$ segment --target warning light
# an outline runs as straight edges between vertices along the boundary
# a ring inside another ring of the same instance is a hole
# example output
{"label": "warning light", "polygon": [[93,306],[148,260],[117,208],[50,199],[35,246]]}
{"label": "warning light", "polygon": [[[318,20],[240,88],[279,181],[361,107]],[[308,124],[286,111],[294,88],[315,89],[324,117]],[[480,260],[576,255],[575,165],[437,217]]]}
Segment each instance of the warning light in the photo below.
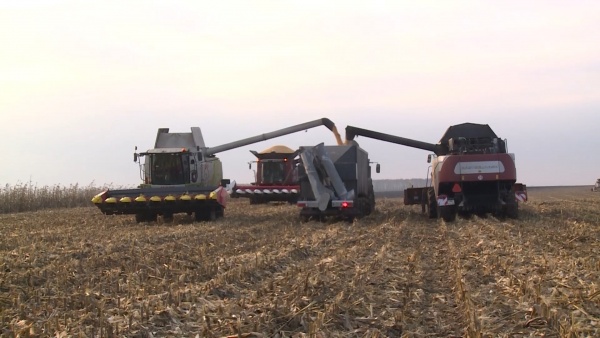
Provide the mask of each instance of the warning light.
{"label": "warning light", "polygon": [[462,190],[459,184],[457,183],[455,183],[452,189],[452,192],[456,193],[460,193]]}
{"label": "warning light", "polygon": [[342,208],[347,208],[349,205],[349,203],[347,202],[342,202],[341,205]]}

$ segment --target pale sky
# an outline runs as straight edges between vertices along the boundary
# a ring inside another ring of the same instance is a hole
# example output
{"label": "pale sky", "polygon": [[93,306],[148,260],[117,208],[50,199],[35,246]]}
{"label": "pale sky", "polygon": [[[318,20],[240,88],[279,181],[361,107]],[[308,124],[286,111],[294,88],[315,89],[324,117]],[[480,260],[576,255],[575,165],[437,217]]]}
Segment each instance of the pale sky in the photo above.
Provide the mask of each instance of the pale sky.
{"label": "pale sky", "polygon": [[[0,134],[4,140],[0,185],[31,181],[40,185],[109,184],[133,186],[140,182],[138,166],[131,161],[134,145],[143,150],[153,147],[157,128],[168,127],[173,131],[187,132],[191,126],[200,126],[209,147],[323,117],[331,118],[342,132],[347,124],[436,144],[449,125],[468,122],[489,124],[500,137],[508,139],[509,151],[516,154],[518,180],[531,186],[550,185],[592,185],[600,175],[600,1],[206,1],[0,1]],[[383,169],[374,179],[424,178],[427,172],[426,151],[359,137],[357,141]],[[322,127],[218,154],[224,165],[224,176],[243,183],[253,181],[247,162],[254,159],[249,150],[262,150],[278,143],[293,147],[335,142],[330,132]]]}

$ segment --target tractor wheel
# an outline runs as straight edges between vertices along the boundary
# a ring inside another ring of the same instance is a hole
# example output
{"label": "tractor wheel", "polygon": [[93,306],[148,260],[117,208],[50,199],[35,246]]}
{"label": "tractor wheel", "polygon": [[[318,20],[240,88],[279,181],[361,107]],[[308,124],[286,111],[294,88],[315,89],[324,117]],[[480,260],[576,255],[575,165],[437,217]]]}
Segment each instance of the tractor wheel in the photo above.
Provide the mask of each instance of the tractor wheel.
{"label": "tractor wheel", "polygon": [[216,217],[219,218],[224,217],[224,207],[221,207],[216,210]]}
{"label": "tractor wheel", "polygon": [[438,208],[438,216],[442,218],[445,222],[452,222],[456,219],[457,211],[456,213],[456,208],[453,206],[443,206]]}
{"label": "tractor wheel", "polygon": [[507,218],[516,219],[518,218],[518,204],[515,197],[514,193],[510,192],[512,193],[509,193],[509,196],[506,201],[506,205],[504,207],[504,212]]}
{"label": "tractor wheel", "polygon": [[163,214],[162,219],[164,224],[165,223],[172,223],[174,221],[174,217],[172,213],[165,213],[167,214]]}
{"label": "tractor wheel", "polygon": [[157,220],[157,214],[149,212],[141,212],[143,213],[138,213],[135,215],[135,219],[137,223],[152,222],[156,222]]}
{"label": "tractor wheel", "polygon": [[435,197],[435,192],[433,188],[430,188],[427,193],[428,193],[428,200],[427,198],[428,204],[427,203],[429,219],[430,218],[437,218],[438,216],[437,209],[437,201]]}
{"label": "tractor wheel", "polygon": [[202,208],[197,210],[194,214],[194,218],[196,222],[200,222],[205,221],[207,222],[214,221],[221,215],[222,216],[224,212],[222,210],[220,211],[215,208]]}
{"label": "tractor wheel", "polygon": [[356,208],[359,212],[358,216],[356,217],[361,218],[369,214],[370,214],[370,210],[371,208],[369,204],[369,199],[368,198],[364,196],[361,196],[356,199],[356,203],[355,210]]}
{"label": "tractor wheel", "polygon": [[217,210],[216,212],[215,208],[211,208],[208,212],[207,219],[209,221],[215,221],[217,218]]}
{"label": "tractor wheel", "polygon": [[136,223],[142,223],[147,221],[147,214],[145,213],[136,213],[135,215],[135,219]]}
{"label": "tractor wheel", "polygon": [[368,196],[368,211],[366,214],[366,215],[370,215],[375,209],[375,197],[372,181],[370,181]]}
{"label": "tractor wheel", "polygon": [[207,221],[208,219],[207,214],[208,210],[206,209],[199,209],[194,212],[194,220],[197,222]]}

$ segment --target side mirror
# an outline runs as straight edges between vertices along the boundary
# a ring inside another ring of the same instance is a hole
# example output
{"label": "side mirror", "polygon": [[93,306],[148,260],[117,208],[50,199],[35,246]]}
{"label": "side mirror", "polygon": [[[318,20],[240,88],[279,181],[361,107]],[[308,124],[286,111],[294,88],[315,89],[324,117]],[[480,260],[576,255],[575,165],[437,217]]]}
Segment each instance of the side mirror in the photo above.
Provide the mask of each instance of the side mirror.
{"label": "side mirror", "polygon": [[430,153],[427,158],[427,163],[431,163],[431,159],[432,157]]}
{"label": "side mirror", "polygon": [[380,165],[379,162],[376,166],[376,173],[380,173]]}
{"label": "side mirror", "polygon": [[252,169],[251,162],[248,162],[249,171],[250,170]]}
{"label": "side mirror", "polygon": [[136,153],[134,153],[134,162],[137,162],[138,158],[138,154]]}

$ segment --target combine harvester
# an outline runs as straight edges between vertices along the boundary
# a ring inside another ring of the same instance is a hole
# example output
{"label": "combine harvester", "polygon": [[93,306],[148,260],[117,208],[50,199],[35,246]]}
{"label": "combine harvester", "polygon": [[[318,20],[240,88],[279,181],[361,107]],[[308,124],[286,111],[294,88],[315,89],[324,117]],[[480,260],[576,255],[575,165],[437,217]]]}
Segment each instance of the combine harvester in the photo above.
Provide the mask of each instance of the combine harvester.
{"label": "combine harvester", "polygon": [[[200,128],[192,127],[190,133],[169,133],[169,128],[162,128],[158,130],[154,148],[142,153],[134,153],[134,161],[139,163],[143,182],[137,189],[106,190],[93,197],[92,202],[105,214],[134,214],[137,222],[156,221],[158,215],[170,220],[176,213],[194,214],[196,221],[213,220],[224,215],[224,210],[228,193],[225,188],[230,180],[223,180],[222,163],[214,154],[323,125],[335,127],[329,119],[324,118],[214,147],[206,148]],[[141,157],[146,158],[144,163],[139,162]]]}
{"label": "combine harvester", "polygon": [[[328,216],[343,218],[350,221],[357,217],[362,217],[370,214],[375,208],[375,198],[371,176],[371,167],[367,152],[361,148],[354,142],[345,145],[327,146],[320,144],[314,147],[301,147],[299,172],[300,194],[296,205],[301,208],[300,215],[304,222],[312,218],[322,220]],[[376,165],[376,172],[380,173],[380,164]]]}
{"label": "combine harvester", "polygon": [[[267,203],[273,201],[283,201],[291,204],[295,204],[298,198],[300,188],[298,180],[298,158],[299,150],[293,150],[290,148],[282,145],[278,145],[269,148],[261,152],[249,151],[258,159],[253,162],[249,162],[249,169],[252,169],[252,163],[256,163],[255,181],[249,184],[236,184],[232,189],[230,196],[233,198],[248,198],[251,204],[256,204]],[[327,119],[323,119],[323,125],[332,131],[337,141],[338,145],[343,145],[342,140],[335,125]]]}
{"label": "combine harvester", "polygon": [[433,152],[433,160],[431,153],[427,159],[431,165],[428,170],[426,187],[405,189],[403,202],[407,205],[422,205],[423,211],[427,210],[430,218],[442,218],[446,221],[453,221],[458,213],[467,215],[473,213],[479,214],[492,213],[499,216],[518,217],[518,202],[525,202],[527,198],[526,186],[516,182],[515,155],[507,152],[505,140],[500,139],[487,124],[465,123],[449,127],[437,145],[350,126],[346,128],[346,140],[353,140],[355,136],[363,136]]}

